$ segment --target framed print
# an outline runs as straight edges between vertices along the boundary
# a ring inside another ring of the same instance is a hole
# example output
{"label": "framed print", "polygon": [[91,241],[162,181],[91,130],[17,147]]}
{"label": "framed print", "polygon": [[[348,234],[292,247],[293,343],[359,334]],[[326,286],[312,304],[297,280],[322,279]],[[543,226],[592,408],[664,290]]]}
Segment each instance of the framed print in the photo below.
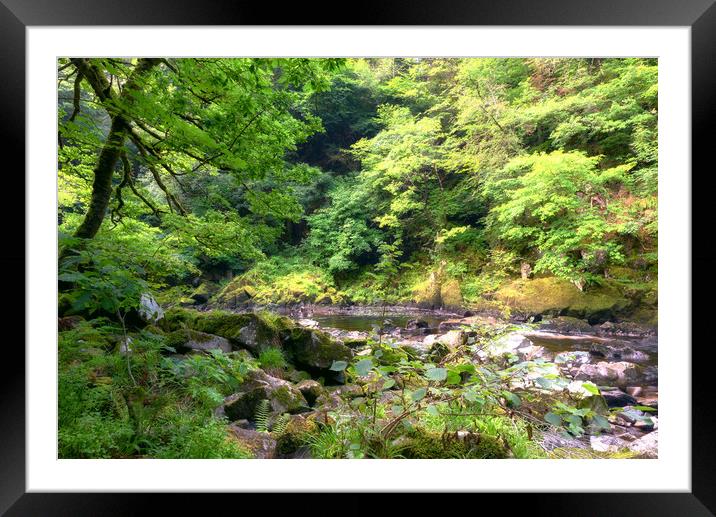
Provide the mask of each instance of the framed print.
{"label": "framed print", "polygon": [[6,152],[24,162],[25,175],[7,173],[9,198],[26,200],[25,208],[9,209],[6,234],[18,235],[3,257],[11,278],[26,270],[25,348],[6,347],[1,506],[9,515],[128,513],[152,492],[339,492],[356,502],[366,492],[439,492],[522,493],[513,501],[532,513],[710,515],[715,511],[709,341],[704,332],[709,302],[693,295],[711,292],[713,259],[702,244],[711,233],[709,174],[694,165],[705,160],[713,106],[716,8],[708,1],[610,3],[573,2],[431,5],[388,3],[360,8],[350,22],[318,19],[298,8],[206,3],[23,2],[2,0],[2,91]]}

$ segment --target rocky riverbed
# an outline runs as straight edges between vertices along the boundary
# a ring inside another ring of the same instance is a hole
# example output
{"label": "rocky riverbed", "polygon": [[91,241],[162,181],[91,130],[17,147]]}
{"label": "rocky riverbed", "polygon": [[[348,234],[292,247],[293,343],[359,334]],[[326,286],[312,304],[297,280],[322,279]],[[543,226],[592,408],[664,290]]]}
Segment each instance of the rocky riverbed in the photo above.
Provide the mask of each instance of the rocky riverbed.
{"label": "rocky riverbed", "polygon": [[[594,326],[577,318],[559,317],[533,324],[517,324],[506,334],[483,347],[476,355],[482,360],[493,359],[512,353],[522,360],[542,360],[558,365],[561,374],[576,381],[591,381],[599,387],[608,407],[612,410],[610,432],[581,440],[547,437],[547,445],[566,445],[584,447],[587,442],[593,450],[606,452],[635,447],[649,456],[655,456],[658,438],[658,341],[656,329],[628,322],[618,323],[609,322]],[[426,357],[437,343],[447,344],[450,349],[467,343],[476,326],[500,326],[506,323],[494,318],[476,315],[459,316],[455,313],[439,311],[419,311],[403,307],[377,308],[364,307],[350,309],[322,308],[300,311],[298,323],[308,328],[320,329],[354,349],[358,355],[369,352],[367,344],[370,339],[379,339],[415,352],[421,357]]]}
{"label": "rocky riverbed", "polygon": [[[230,354],[247,353],[255,358],[267,347],[280,348],[289,363],[288,368],[265,368],[251,372],[243,385],[216,409],[216,416],[229,418],[235,439],[255,451],[257,457],[306,457],[306,448],[279,443],[257,429],[262,410],[273,426],[296,428],[296,434],[309,433],[319,425],[327,425],[338,415],[346,419],[365,411],[367,373],[345,377],[345,365],[366,361],[392,370],[411,363],[446,372],[457,367],[466,375],[486,366],[494,372],[516,370],[514,376],[500,381],[505,388],[535,394],[559,393],[576,404],[575,411],[603,415],[601,428],[594,433],[586,429],[594,424],[580,419],[576,434],[545,427],[543,417],[538,444],[546,451],[576,450],[621,454],[624,450],[639,457],[656,458],[658,447],[658,353],[656,329],[629,323],[604,323],[596,326],[574,318],[559,317],[533,323],[506,321],[492,316],[412,309],[403,307],[358,307],[346,308],[322,306],[295,310],[280,315],[268,312],[170,311],[161,323],[173,347],[181,353],[204,353],[212,347]],[[406,389],[397,384],[391,389],[381,388],[377,402],[390,408]],[[450,387],[441,388],[438,381],[433,394],[436,405],[450,397]],[[563,425],[575,416],[566,414],[555,419]],[[457,388],[465,377],[461,373],[452,382]],[[510,450],[494,457],[510,457]],[[280,434],[282,440],[290,440],[289,435]]]}

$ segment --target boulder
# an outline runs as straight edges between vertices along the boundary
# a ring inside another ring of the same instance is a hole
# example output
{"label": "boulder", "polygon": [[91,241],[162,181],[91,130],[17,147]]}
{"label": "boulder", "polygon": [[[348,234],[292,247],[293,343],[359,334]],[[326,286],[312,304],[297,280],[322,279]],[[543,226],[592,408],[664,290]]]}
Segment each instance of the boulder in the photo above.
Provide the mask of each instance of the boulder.
{"label": "boulder", "polygon": [[595,329],[587,321],[573,317],[561,316],[543,321],[540,326],[541,330],[546,330],[563,334],[595,334]]}
{"label": "boulder", "polygon": [[461,330],[451,330],[443,334],[437,335],[427,335],[423,341],[423,345],[430,349],[438,342],[444,344],[452,351],[467,343],[467,334]]}
{"label": "boulder", "polygon": [[77,315],[67,316],[58,318],[58,331],[64,331],[71,330],[77,327],[85,319],[81,316]]}
{"label": "boulder", "polygon": [[306,442],[307,438],[318,430],[318,425],[314,419],[309,419],[302,415],[291,415],[288,420],[276,434],[277,451],[280,456],[286,456],[294,453],[300,449]]}
{"label": "boulder", "polygon": [[630,442],[614,436],[604,434],[597,436],[590,436],[590,445],[592,449],[598,452],[617,452],[629,448]]}
{"label": "boulder", "polygon": [[289,330],[284,334],[283,343],[284,348],[288,353],[290,360],[298,367],[310,370],[319,370],[327,372],[334,361],[350,361],[353,355],[352,350],[343,344],[334,340],[327,334],[321,331],[298,327]]}
{"label": "boulder", "polygon": [[143,293],[140,298],[140,302],[138,310],[139,316],[148,323],[156,323],[164,317],[164,312],[163,310],[152,296],[148,293]]}
{"label": "boulder", "polygon": [[408,321],[406,325],[406,330],[411,330],[424,329],[429,328],[429,323],[424,320],[418,319],[415,319]]}
{"label": "boulder", "polygon": [[316,321],[312,319],[304,318],[305,319],[300,319],[298,320],[298,324],[304,327],[311,328],[318,328],[320,324]]}
{"label": "boulder", "polygon": [[487,344],[478,354],[482,357],[489,357],[496,358],[508,354],[520,354],[520,349],[527,353],[532,350],[533,344],[529,339],[519,332],[513,332],[500,337]]}
{"label": "boulder", "polygon": [[632,442],[628,446],[629,449],[634,452],[639,454],[642,458],[654,459],[658,458],[658,430],[655,430]]}
{"label": "boulder", "polygon": [[165,343],[180,353],[185,353],[191,351],[197,351],[206,352],[212,350],[220,350],[225,353],[231,352],[232,348],[231,343],[225,338],[215,335],[188,329],[174,331],[167,334]]}
{"label": "boulder", "polygon": [[589,362],[591,358],[590,353],[586,351],[571,351],[567,352],[562,352],[556,355],[553,362],[560,364],[564,364],[569,366],[574,365],[580,365],[585,364]]}
{"label": "boulder", "polygon": [[296,387],[302,394],[307,401],[309,405],[313,405],[318,397],[322,394],[325,390],[321,384],[314,380],[310,379],[306,379],[298,383]]}
{"label": "boulder", "polygon": [[272,459],[276,457],[277,447],[277,443],[275,439],[271,437],[268,433],[264,433],[249,429],[246,429],[237,425],[229,425],[230,434],[230,438],[239,443],[239,445],[251,452],[256,459]]}
{"label": "boulder", "polygon": [[226,338],[235,346],[248,349],[255,353],[266,347],[281,347],[281,334],[296,325],[289,319],[284,317],[266,313],[254,313],[250,312],[238,313],[219,311],[200,312],[195,310],[174,308],[167,312],[165,319],[162,324],[164,329],[170,331],[188,328],[202,332],[216,335]]}
{"label": "boulder", "polygon": [[218,287],[215,283],[211,282],[201,282],[196,288],[188,297],[196,304],[204,304],[208,302],[212,295],[218,291]]}
{"label": "boulder", "polygon": [[621,385],[625,385],[638,379],[638,371],[635,364],[627,362],[614,362],[612,363],[603,361],[595,364],[583,364],[579,369],[575,378],[579,380],[590,380],[598,384],[605,384],[616,383]]}
{"label": "boulder", "polygon": [[609,408],[629,406],[630,405],[636,405],[637,403],[636,399],[620,390],[614,389],[615,390],[602,391],[602,395],[606,401]]}
{"label": "boulder", "polygon": [[275,414],[290,413],[297,413],[304,410],[308,407],[308,403],[301,392],[289,382],[268,375],[261,370],[254,370],[249,373],[239,392],[228,396],[223,402],[223,414],[231,421],[243,419],[254,420],[259,403],[263,400],[269,400],[271,413]]}

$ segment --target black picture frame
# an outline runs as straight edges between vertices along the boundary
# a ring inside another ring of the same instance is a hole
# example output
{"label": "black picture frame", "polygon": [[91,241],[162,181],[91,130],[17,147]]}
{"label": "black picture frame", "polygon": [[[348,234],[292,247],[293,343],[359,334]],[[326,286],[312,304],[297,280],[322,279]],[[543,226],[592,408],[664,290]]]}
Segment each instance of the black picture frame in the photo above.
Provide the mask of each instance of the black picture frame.
{"label": "black picture frame", "polygon": [[[716,7],[713,0],[548,0],[539,3],[532,0],[469,0],[434,2],[427,0],[366,0],[340,13],[335,4],[301,3],[238,2],[230,0],[206,0],[197,3],[186,0],[0,0],[0,90],[2,141],[7,154],[20,159],[12,171],[24,171],[25,125],[25,31],[28,26],[99,25],[504,25],[513,26],[691,26],[692,102],[692,172],[682,171],[692,187],[692,278],[697,280],[698,289],[692,288],[692,404],[691,493],[544,494],[480,495],[480,505],[493,502],[512,511],[522,510],[539,515],[716,515],[716,442],[713,438],[714,418],[710,382],[713,342],[705,325],[712,310],[706,295],[716,288],[713,271],[716,260],[709,250],[714,219],[712,198],[714,178],[710,161],[711,128],[716,117]],[[146,498],[160,498],[165,513],[186,506],[184,495],[100,494],[53,494],[25,493],[25,351],[16,343],[3,349],[0,400],[0,511],[12,515],[107,515],[133,513],[147,506]],[[21,281],[15,271],[25,270],[25,226],[16,223],[2,228],[7,240],[1,259],[6,280]],[[22,204],[26,190],[24,175],[16,172],[3,175],[3,186]],[[6,311],[12,311],[14,322],[19,307],[24,307],[24,286],[17,285]],[[306,496],[291,495],[291,506],[324,507]],[[346,495],[339,506],[350,509],[359,495]],[[212,508],[230,497],[212,494]],[[685,346],[689,344],[664,343],[660,346]],[[271,496],[271,505],[280,500]]]}

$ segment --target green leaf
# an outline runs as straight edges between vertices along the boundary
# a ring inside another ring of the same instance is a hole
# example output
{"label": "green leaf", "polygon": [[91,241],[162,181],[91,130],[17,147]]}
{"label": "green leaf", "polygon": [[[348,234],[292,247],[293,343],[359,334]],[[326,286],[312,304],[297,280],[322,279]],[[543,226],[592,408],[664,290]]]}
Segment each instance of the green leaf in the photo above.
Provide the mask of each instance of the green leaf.
{"label": "green leaf", "polygon": [[354,366],[356,373],[360,376],[366,376],[370,371],[373,366],[373,363],[371,359],[364,359],[357,362]]}
{"label": "green leaf", "polygon": [[535,381],[539,386],[546,389],[550,389],[553,385],[554,384],[551,380],[544,377],[538,377]]}
{"label": "green leaf", "polygon": [[558,415],[554,413],[550,412],[548,412],[544,417],[545,421],[546,421],[554,426],[558,427],[561,426],[562,420],[562,418]]}
{"label": "green leaf", "polygon": [[446,383],[450,385],[455,385],[460,384],[460,383],[462,379],[459,373],[456,372],[451,370],[452,371],[449,371],[447,375],[447,379]]}
{"label": "green leaf", "polygon": [[447,369],[443,368],[431,368],[426,371],[426,376],[429,380],[436,381],[444,381],[447,377],[448,373]]}
{"label": "green leaf", "polygon": [[592,419],[592,423],[596,426],[601,429],[607,430],[611,428],[609,421],[604,417],[600,415],[595,415]]}
{"label": "green leaf", "polygon": [[392,388],[396,383],[397,382],[393,379],[389,379],[385,381],[382,387],[383,390],[386,390]]}
{"label": "green leaf", "polygon": [[427,392],[426,388],[422,387],[417,389],[411,393],[411,399],[416,402],[424,398]]}
{"label": "green leaf", "polygon": [[510,407],[516,408],[520,407],[521,403],[521,399],[516,394],[506,391],[502,391],[502,394],[508,403]]}
{"label": "green leaf", "polygon": [[590,382],[584,382],[582,385],[583,388],[594,395],[599,395],[600,393],[599,388],[594,384]]}
{"label": "green leaf", "polygon": [[431,404],[426,409],[427,413],[431,415],[432,416],[436,417],[440,415],[439,411],[435,405]]}
{"label": "green leaf", "polygon": [[345,370],[348,365],[349,364],[345,361],[334,361],[329,369],[329,370],[334,371],[341,371]]}

